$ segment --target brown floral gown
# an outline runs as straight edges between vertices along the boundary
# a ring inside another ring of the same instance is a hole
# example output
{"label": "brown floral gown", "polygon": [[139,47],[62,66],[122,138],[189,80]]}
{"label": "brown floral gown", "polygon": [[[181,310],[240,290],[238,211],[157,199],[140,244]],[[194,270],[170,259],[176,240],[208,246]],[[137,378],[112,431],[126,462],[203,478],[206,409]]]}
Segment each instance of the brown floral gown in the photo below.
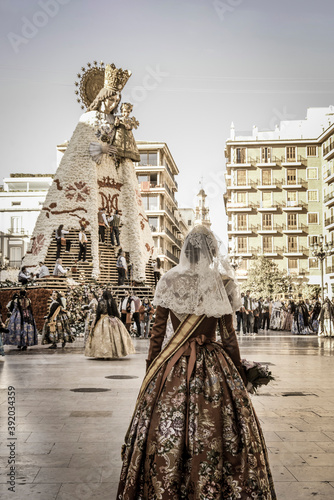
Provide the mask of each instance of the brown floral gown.
{"label": "brown floral gown", "polygon": [[[215,342],[217,318],[205,318],[182,348],[182,354],[172,367],[163,365],[150,383],[135,413],[125,443],[117,500],[209,500],[213,499],[272,500],[276,499],[264,438],[243,380],[244,376],[241,365],[239,348],[233,327],[232,315],[223,317],[220,323],[222,343]],[[165,333],[169,310],[158,306],[155,324],[152,330],[148,360],[149,365],[159,354]],[[175,330],[180,322],[171,311],[171,319]]]}

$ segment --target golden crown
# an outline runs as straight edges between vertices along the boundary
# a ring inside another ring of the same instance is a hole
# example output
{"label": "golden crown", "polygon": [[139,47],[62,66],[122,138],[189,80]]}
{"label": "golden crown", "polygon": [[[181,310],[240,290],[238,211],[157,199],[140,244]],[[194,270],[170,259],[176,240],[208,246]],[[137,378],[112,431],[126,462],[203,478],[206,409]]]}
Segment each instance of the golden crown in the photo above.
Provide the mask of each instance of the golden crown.
{"label": "golden crown", "polygon": [[98,67],[98,61],[94,61],[93,64],[87,62],[87,69],[84,67],[80,68],[82,72],[77,74],[78,79],[75,83],[76,88],[75,93],[77,96],[77,102],[81,103],[81,108],[89,107],[102,88],[106,88],[119,93],[124,87],[132,72],[128,70],[117,69],[114,64],[110,64],[104,65],[103,60]]}
{"label": "golden crown", "polygon": [[121,92],[131,75],[131,71],[127,70],[123,70],[122,68],[118,69],[116,67],[114,64],[107,64],[105,67],[104,84],[104,88],[117,92]]}

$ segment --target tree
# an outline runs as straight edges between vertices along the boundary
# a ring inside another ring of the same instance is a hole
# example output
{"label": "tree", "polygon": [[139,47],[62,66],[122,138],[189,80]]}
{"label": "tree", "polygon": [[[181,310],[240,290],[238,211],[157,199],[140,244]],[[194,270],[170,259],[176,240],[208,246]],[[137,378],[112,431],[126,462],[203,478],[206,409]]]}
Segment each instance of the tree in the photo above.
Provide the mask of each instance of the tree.
{"label": "tree", "polygon": [[279,269],[276,263],[269,259],[263,256],[257,256],[252,259],[246,282],[242,284],[242,291],[250,290],[251,294],[256,297],[273,297],[276,295],[291,293],[293,287],[291,277]]}

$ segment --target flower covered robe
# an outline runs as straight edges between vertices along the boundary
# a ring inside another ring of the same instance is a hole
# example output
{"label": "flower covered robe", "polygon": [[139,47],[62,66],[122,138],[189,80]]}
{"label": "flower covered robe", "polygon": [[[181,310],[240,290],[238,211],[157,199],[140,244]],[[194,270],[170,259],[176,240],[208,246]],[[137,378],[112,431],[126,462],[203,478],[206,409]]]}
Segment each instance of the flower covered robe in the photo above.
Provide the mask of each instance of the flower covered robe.
{"label": "flower covered robe", "polygon": [[[120,478],[117,500],[168,500],[172,499],[197,500],[225,499],[272,500],[276,498],[263,435],[245,386],[238,345],[232,323],[232,315],[224,317],[225,326],[221,329],[223,343],[215,343],[216,318],[205,318],[182,347],[182,355],[178,354],[174,363],[163,364],[149,384],[137,407],[123,447],[123,465]],[[148,360],[148,365],[159,355],[170,310],[158,306],[155,324],[152,330]],[[171,312],[174,331],[180,322]],[[193,369],[189,369],[193,357]]]}

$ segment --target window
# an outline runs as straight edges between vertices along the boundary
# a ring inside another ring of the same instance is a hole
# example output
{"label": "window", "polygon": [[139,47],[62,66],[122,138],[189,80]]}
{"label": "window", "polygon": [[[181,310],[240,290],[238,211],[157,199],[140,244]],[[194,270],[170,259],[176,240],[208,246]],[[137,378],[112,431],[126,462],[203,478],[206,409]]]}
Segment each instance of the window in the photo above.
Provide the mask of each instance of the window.
{"label": "window", "polygon": [[247,263],[248,263],[247,259],[242,259],[242,260],[239,266],[238,270],[245,271],[247,271],[247,266],[248,268]]}
{"label": "window", "polygon": [[263,252],[270,253],[272,253],[273,249],[272,241],[272,237],[267,236],[263,236]]}
{"label": "window", "polygon": [[293,229],[297,229],[297,214],[288,214],[287,217],[287,223],[288,229],[292,230]]}
{"label": "window", "polygon": [[264,169],[262,172],[262,185],[271,185],[272,180],[271,182],[272,173],[270,169]]}
{"label": "window", "polygon": [[143,205],[146,211],[147,210],[159,210],[159,199],[158,195],[153,195],[155,196],[142,196]]}
{"label": "window", "polygon": [[263,214],[262,219],[262,223],[263,229],[272,229],[272,214]]}
{"label": "window", "polygon": [[237,203],[246,204],[247,202],[247,194],[244,192],[237,192],[236,197]]}
{"label": "window", "polygon": [[271,208],[272,206],[272,194],[269,192],[263,192],[262,195],[262,208]]}
{"label": "window", "polygon": [[188,220],[188,226],[191,226],[192,224],[192,220]]}
{"label": "window", "polygon": [[314,179],[318,179],[318,168],[311,167],[313,168],[307,168],[307,179],[311,179],[310,180]]}
{"label": "window", "polygon": [[142,151],[144,152],[140,152],[140,160],[139,165],[145,166],[146,165],[157,166],[157,152],[146,152]]}
{"label": "window", "polygon": [[246,163],[246,148],[236,148],[235,153],[235,157],[237,165],[238,164],[242,163]]}
{"label": "window", "polygon": [[287,193],[287,206],[290,207],[297,206],[298,203],[297,198],[297,192],[295,191],[290,191],[288,192]]}
{"label": "window", "polygon": [[318,202],[318,190],[310,190],[307,192],[307,196],[308,202],[314,202],[312,201]]}
{"label": "window", "polygon": [[288,236],[288,251],[289,253],[298,251],[297,250],[297,237],[295,236]]}
{"label": "window", "polygon": [[239,253],[243,253],[247,252],[247,238],[245,237],[238,237],[237,240],[237,245],[238,251]]}
{"label": "window", "polygon": [[290,185],[295,185],[297,180],[296,177],[296,169],[288,169],[287,172],[287,184]]}
{"label": "window", "polygon": [[247,230],[247,215],[245,214],[238,214],[237,217],[237,229],[240,230]]}
{"label": "window", "polygon": [[22,217],[18,216],[13,216],[15,217],[11,217],[11,228],[10,230],[12,234],[21,234],[22,230]]}
{"label": "window", "polygon": [[316,157],[317,155],[317,146],[307,146],[307,156],[310,157]]}
{"label": "window", "polygon": [[238,170],[237,173],[237,185],[240,186],[245,186],[247,183],[247,175],[246,170]]}
{"label": "window", "polygon": [[309,213],[307,214],[308,216],[308,224],[318,224],[318,213]]}
{"label": "window", "polygon": [[15,247],[10,247],[9,252],[10,264],[9,262],[10,267],[20,267],[22,262],[22,247],[17,247],[13,246]]}
{"label": "window", "polygon": [[317,269],[319,268],[318,259],[316,258],[309,258],[309,269]]}
{"label": "window", "polygon": [[289,258],[288,261],[288,268],[290,273],[293,274],[297,274],[298,272],[298,261],[297,259]]}
{"label": "window", "polygon": [[262,147],[262,153],[261,155],[262,163],[270,163],[271,161],[271,147]]}
{"label": "window", "polygon": [[16,201],[12,201],[11,204],[11,206],[20,206],[21,204],[21,202]]}
{"label": "window", "polygon": [[289,162],[295,162],[296,160],[296,147],[287,147],[286,150],[286,161]]}
{"label": "window", "polygon": [[314,235],[308,237],[309,241],[309,246],[313,245],[313,244],[317,243],[318,239],[318,237],[316,236],[312,236]]}
{"label": "window", "polygon": [[154,232],[158,231],[158,217],[148,217],[148,221],[151,231]]}

